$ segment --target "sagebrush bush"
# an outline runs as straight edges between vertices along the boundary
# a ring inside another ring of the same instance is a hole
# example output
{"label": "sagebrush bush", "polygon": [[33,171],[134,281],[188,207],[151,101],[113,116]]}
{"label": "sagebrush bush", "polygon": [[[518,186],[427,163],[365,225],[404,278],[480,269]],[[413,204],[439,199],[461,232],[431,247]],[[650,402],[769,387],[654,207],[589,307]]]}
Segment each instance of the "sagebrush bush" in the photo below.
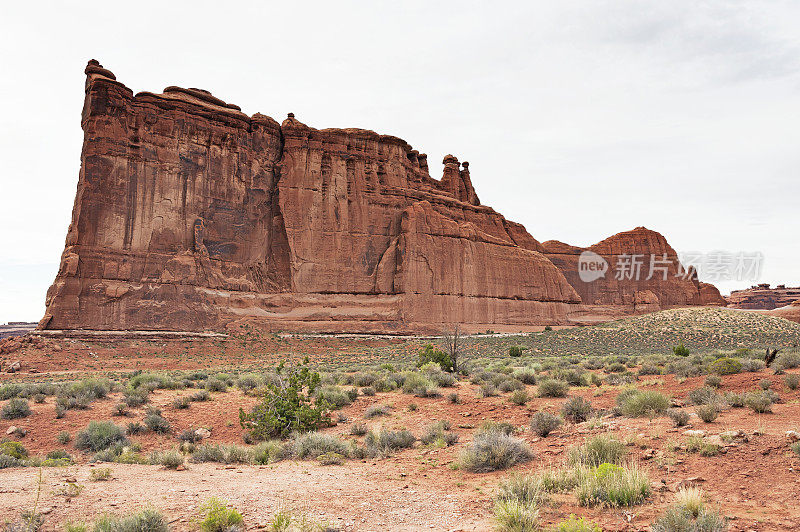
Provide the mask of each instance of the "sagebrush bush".
{"label": "sagebrush bush", "polygon": [[146,508],[123,517],[119,517],[109,514],[102,514],[95,522],[93,528],[94,532],[169,532],[169,526],[166,519],[159,511],[152,508]]}
{"label": "sagebrush bush", "polygon": [[[650,481],[646,472],[636,466],[621,467],[610,464],[602,464],[591,473],[583,476],[576,489],[576,497],[580,505],[587,506],[602,505],[614,507],[623,506],[631,506],[642,503],[650,493]],[[607,465],[612,467],[603,468]]]}
{"label": "sagebrush bush", "polygon": [[622,414],[628,417],[632,417],[655,416],[664,414],[670,406],[670,399],[660,392],[649,390],[640,390],[632,388],[619,393],[616,402]]}
{"label": "sagebrush bush", "polygon": [[522,389],[523,390],[515,390],[509,397],[509,401],[514,404],[521,406],[527,403],[529,399],[529,396],[526,390]]}
{"label": "sagebrush bush", "polygon": [[366,454],[371,457],[385,457],[389,456],[395,451],[413,446],[416,439],[409,431],[404,429],[396,430],[389,430],[382,428],[378,433],[370,432],[366,435],[364,442]]}
{"label": "sagebrush bush", "polygon": [[324,401],[327,404],[328,408],[336,410],[352,403],[355,398],[351,393],[337,386],[324,386],[316,392],[316,401],[320,402]]}
{"label": "sagebrush bush", "polygon": [[465,448],[460,455],[458,463],[461,468],[468,471],[479,473],[505,469],[519,463],[530,461],[533,457],[533,453],[523,440],[507,434],[493,431],[476,435],[472,443]]}
{"label": "sagebrush bush", "polygon": [[427,427],[423,435],[420,439],[421,442],[426,445],[432,445],[440,447],[445,447],[454,445],[460,437],[455,433],[449,431],[451,427],[450,423],[446,421],[437,421]]}
{"label": "sagebrush bush", "polygon": [[377,404],[371,406],[366,409],[363,415],[365,419],[371,419],[377,417],[384,416],[388,416],[390,413],[390,407],[386,405]]}
{"label": "sagebrush bush", "polygon": [[28,451],[22,443],[14,441],[2,441],[0,444],[0,454],[3,455],[9,456],[16,459],[23,459],[28,457]]}
{"label": "sagebrush bush", "polygon": [[554,430],[555,430],[560,426],[562,422],[560,418],[546,411],[539,411],[533,415],[530,425],[534,432],[541,437],[546,437]]}
{"label": "sagebrush bush", "polygon": [[563,403],[561,410],[564,418],[565,419],[574,423],[579,423],[587,420],[594,410],[590,401],[580,396],[573,396]]}
{"label": "sagebrush bush", "polygon": [[745,405],[756,413],[768,413],[772,411],[772,406],[773,402],[771,396],[765,391],[763,392],[752,392],[747,394],[745,398]]}
{"label": "sagebrush bush", "polygon": [[702,421],[709,423],[715,421],[719,414],[719,407],[715,404],[706,404],[702,405],[698,405],[695,409],[695,412]]}
{"label": "sagebrush bush", "polygon": [[706,386],[692,390],[688,393],[688,398],[691,403],[695,405],[703,405],[721,402],[719,396],[713,388]]}
{"label": "sagebrush bush", "polygon": [[536,506],[512,499],[500,499],[495,502],[494,512],[494,516],[496,524],[495,530],[499,532],[533,532],[539,530],[539,511]]}
{"label": "sagebrush bush", "polygon": [[710,364],[710,370],[717,375],[729,375],[739,373],[742,371],[743,367],[742,363],[736,359],[727,357],[723,357],[716,360]]}
{"label": "sagebrush bush", "polygon": [[200,507],[203,517],[200,523],[200,529],[204,532],[235,532],[244,530],[242,515],[234,508],[229,507],[227,501],[213,496]]}
{"label": "sagebrush bush", "polygon": [[239,463],[246,464],[252,462],[252,449],[233,445],[207,444],[203,444],[196,447],[194,451],[190,456],[189,461],[194,463],[211,462],[222,463],[226,464]]}
{"label": "sagebrush bush", "polygon": [[330,452],[334,452],[345,456],[349,456],[349,448],[348,444],[337,437],[333,435],[315,432],[307,432],[309,433],[295,435],[294,439],[287,443],[287,450],[293,457],[301,459],[314,459],[322,454]]}
{"label": "sagebrush bush", "polygon": [[602,529],[597,525],[582,518],[578,518],[572,513],[569,518],[558,523],[553,530],[553,532],[602,532]]}
{"label": "sagebrush bush", "polygon": [[65,444],[69,443],[71,441],[72,437],[68,431],[60,431],[56,437],[56,439],[58,443]]}
{"label": "sagebrush bush", "polygon": [[8,402],[4,405],[0,411],[0,417],[3,419],[9,420],[27,417],[31,415],[32,411],[27,400],[21,398],[15,397],[8,400]]}
{"label": "sagebrush bush", "polygon": [[148,430],[160,434],[166,434],[171,432],[171,425],[165,418],[161,416],[160,411],[154,410],[145,415],[144,423]]}
{"label": "sagebrush bush", "polygon": [[726,519],[715,512],[709,511],[703,511],[695,518],[690,511],[680,506],[676,505],[671,507],[651,524],[651,532],[674,532],[679,531],[702,532],[727,532],[728,528],[728,524]]}
{"label": "sagebrush bush", "polygon": [[569,388],[569,384],[563,381],[551,379],[546,379],[539,382],[537,389],[540,397],[553,397],[557,398],[566,396]]}
{"label": "sagebrush bush", "polygon": [[530,369],[523,369],[514,372],[513,374],[514,378],[525,384],[530,385],[535,385],[537,381],[536,372]]}
{"label": "sagebrush bush", "polygon": [[592,467],[596,467],[603,463],[620,464],[624,458],[627,452],[625,444],[611,436],[601,434],[593,437],[585,442],[583,445],[571,448],[568,454],[568,461],[572,464],[580,464]]}
{"label": "sagebrush bush", "polygon": [[366,424],[358,422],[352,424],[350,428],[350,434],[357,436],[363,436],[368,432],[368,428]]}
{"label": "sagebrush bush", "polygon": [[784,378],[784,382],[786,386],[789,390],[797,390],[800,385],[800,375],[796,374],[787,374]]}
{"label": "sagebrush bush", "polygon": [[722,378],[718,375],[708,375],[705,380],[705,385],[714,388],[719,388],[722,383]]}
{"label": "sagebrush bush", "polygon": [[107,467],[100,468],[95,468],[91,470],[90,477],[90,481],[96,482],[101,481],[107,481],[111,479],[112,475],[112,469]]}
{"label": "sagebrush bush", "polygon": [[690,417],[688,413],[680,409],[670,409],[667,413],[671,420],[672,420],[676,427],[681,427],[687,425],[689,421]]}
{"label": "sagebrush bush", "polygon": [[105,421],[91,421],[87,427],[83,430],[78,432],[75,439],[75,447],[80,450],[96,452],[104,450],[115,444],[120,444],[127,445],[128,441],[125,437],[121,428],[113,423]]}

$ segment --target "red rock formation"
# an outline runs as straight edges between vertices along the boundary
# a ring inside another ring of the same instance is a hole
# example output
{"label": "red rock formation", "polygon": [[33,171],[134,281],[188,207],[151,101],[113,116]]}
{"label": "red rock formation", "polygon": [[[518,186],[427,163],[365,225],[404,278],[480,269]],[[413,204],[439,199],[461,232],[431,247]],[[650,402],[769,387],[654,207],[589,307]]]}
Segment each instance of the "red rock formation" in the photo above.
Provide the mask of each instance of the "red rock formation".
{"label": "red rock formation", "polygon": [[[556,241],[542,242],[543,252],[561,270],[580,296],[584,305],[594,305],[606,307],[618,307],[622,311],[649,312],[677,306],[694,305],[716,305],[724,303],[715,287],[697,281],[696,274],[692,268],[686,271],[680,263],[676,253],[661,234],[643,227],[639,227],[634,230],[617,234],[587,248],[576,247]],[[582,278],[581,269],[588,273],[587,266],[595,257],[600,257],[600,262],[605,261],[607,268],[604,274]]]}
{"label": "red rock formation", "polygon": [[522,226],[511,222],[478,201],[467,166],[448,154],[442,180],[431,179],[426,158],[401,139],[358,129],[312,129],[291,115],[281,124],[259,113],[250,117],[204,90],[169,87],[161,94],[143,92],[135,95],[96,61],[89,62],[82,125],[85,135],[77,194],[58,277],[48,292],[46,313],[40,329],[185,330],[223,329],[246,321],[277,329],[341,331],[434,330],[451,321],[478,325],[566,323],[568,313],[581,299]]}
{"label": "red rock formation", "polygon": [[800,287],[788,288],[784,285],[779,285],[772,289],[769,284],[759,284],[748,289],[733,291],[727,299],[728,306],[732,308],[770,310],[788,306],[797,301],[800,301]]}

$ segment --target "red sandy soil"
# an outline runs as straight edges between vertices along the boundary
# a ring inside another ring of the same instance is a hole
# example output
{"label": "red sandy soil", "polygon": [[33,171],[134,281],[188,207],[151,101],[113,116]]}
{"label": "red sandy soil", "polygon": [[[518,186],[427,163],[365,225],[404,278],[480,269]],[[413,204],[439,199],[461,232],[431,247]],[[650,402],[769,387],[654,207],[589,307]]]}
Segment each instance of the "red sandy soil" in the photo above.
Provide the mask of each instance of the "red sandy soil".
{"label": "red sandy soil", "polygon": [[[507,396],[477,398],[477,388],[462,380],[456,389],[463,404],[450,404],[446,398],[418,398],[394,392],[359,398],[341,411],[350,421],[325,430],[347,438],[350,422],[362,420],[365,409],[374,404],[392,405],[392,415],[365,421],[371,427],[406,427],[418,436],[433,420],[448,419],[461,439],[453,448],[435,449],[418,445],[384,460],[347,460],[342,466],[324,466],[312,461],[286,461],[268,466],[226,466],[214,464],[188,464],[188,471],[168,471],[157,466],[108,464],[92,466],[76,451],[81,464],[65,468],[44,468],[40,507],[47,509],[45,529],[55,529],[66,520],[89,520],[103,511],[128,512],[149,503],[163,510],[176,530],[196,530],[197,507],[212,495],[222,497],[243,512],[248,528],[261,528],[279,508],[294,508],[346,530],[487,530],[492,528],[492,499],[500,480],[512,473],[534,473],[549,465],[559,465],[571,445],[582,443],[588,436],[607,432],[635,442],[628,451],[648,472],[656,489],[647,504],[627,509],[580,508],[572,495],[554,495],[555,504],[542,509],[542,521],[552,525],[572,513],[587,517],[607,530],[642,530],[672,502],[676,488],[688,479],[702,486],[710,501],[731,519],[731,530],[800,530],[800,465],[785,441],[785,431],[800,429],[800,391],[787,391],[780,377],[764,371],[723,377],[723,391],[754,390],[761,379],[770,378],[782,399],[771,414],[756,415],[748,409],[726,409],[713,424],[692,417],[692,428],[715,434],[728,430],[744,430],[748,437],[713,457],[667,451],[667,441],[685,442],[684,428],[674,429],[668,418],[644,419],[608,418],[606,427],[591,429],[585,424],[566,426],[543,439],[535,436],[527,427],[531,415],[542,408],[556,411],[564,399],[535,398],[522,407],[509,404]],[[534,461],[511,470],[477,475],[451,468],[465,442],[470,442],[475,427],[485,420],[507,421],[524,428],[521,435],[537,453]],[[184,428],[212,427],[211,442],[242,443],[237,409],[250,407],[256,400],[232,388],[228,393],[212,393],[212,400],[180,411],[170,407],[174,397],[191,391],[155,391],[150,397],[179,434]],[[55,435],[64,429],[73,434],[94,419],[111,419],[119,424],[142,419],[144,408],[132,409],[128,418],[111,417],[111,409],[120,396],[113,394],[108,399],[94,402],[88,411],[69,410],[64,419],[55,419],[52,397],[43,404],[31,404],[35,414],[22,420],[0,421],[0,435],[12,424],[30,431],[22,441],[32,455],[67,446],[56,444]],[[39,470],[32,468],[0,469],[0,521],[16,517],[20,511],[33,507]],[[639,382],[642,388],[657,389],[682,401],[690,390],[704,385],[702,376],[677,383],[672,376],[658,377],[656,383]],[[588,397],[596,408],[610,408],[618,391],[610,389],[595,397],[595,388],[572,388],[570,394]],[[147,450],[172,448],[177,443],[173,436],[132,436]],[[56,492],[72,476],[85,488],[79,496],[69,501]],[[91,467],[112,467],[114,479],[108,482],[89,482]],[[419,406],[415,412],[407,408],[412,402]]]}

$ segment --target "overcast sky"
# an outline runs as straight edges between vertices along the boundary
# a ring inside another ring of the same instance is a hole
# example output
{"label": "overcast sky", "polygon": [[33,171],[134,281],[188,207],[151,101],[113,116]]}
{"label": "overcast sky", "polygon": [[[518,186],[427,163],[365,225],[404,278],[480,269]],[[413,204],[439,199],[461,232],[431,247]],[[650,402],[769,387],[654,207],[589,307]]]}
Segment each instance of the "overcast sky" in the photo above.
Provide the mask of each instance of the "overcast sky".
{"label": "overcast sky", "polygon": [[[96,58],[133,91],[160,91],[169,84],[203,88],[250,113],[260,112],[281,120],[290,110],[311,127],[360,127],[398,136],[429,156],[432,176],[440,177],[442,157],[449,152],[469,162],[473,181],[482,202],[521,224],[539,241],[557,239],[583,247],[640,225],[662,232],[677,251],[763,252],[762,282],[800,284],[800,222],[800,2],[597,1],[445,2],[147,2],[16,2],[3,6],[0,21],[0,289],[0,322],[41,318],[46,290],[54,279],[70,218],[78,176],[82,138],[80,119],[87,59]],[[751,285],[752,281],[717,283],[724,292]]]}

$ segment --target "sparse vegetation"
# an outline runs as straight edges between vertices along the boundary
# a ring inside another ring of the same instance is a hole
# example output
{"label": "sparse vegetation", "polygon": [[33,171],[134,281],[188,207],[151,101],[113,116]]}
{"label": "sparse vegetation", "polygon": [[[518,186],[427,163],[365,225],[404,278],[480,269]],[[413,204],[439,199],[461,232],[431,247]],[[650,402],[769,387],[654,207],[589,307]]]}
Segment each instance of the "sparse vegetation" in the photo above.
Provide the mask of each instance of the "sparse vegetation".
{"label": "sparse vegetation", "polygon": [[542,411],[535,413],[531,420],[531,427],[534,432],[541,437],[547,437],[552,431],[557,429],[562,423],[560,418],[546,411]]}
{"label": "sparse vegetation", "polygon": [[533,453],[524,441],[500,431],[491,431],[478,434],[474,437],[474,441],[461,452],[459,459],[459,467],[468,471],[479,473],[505,469],[519,463],[530,461],[533,457]]}

